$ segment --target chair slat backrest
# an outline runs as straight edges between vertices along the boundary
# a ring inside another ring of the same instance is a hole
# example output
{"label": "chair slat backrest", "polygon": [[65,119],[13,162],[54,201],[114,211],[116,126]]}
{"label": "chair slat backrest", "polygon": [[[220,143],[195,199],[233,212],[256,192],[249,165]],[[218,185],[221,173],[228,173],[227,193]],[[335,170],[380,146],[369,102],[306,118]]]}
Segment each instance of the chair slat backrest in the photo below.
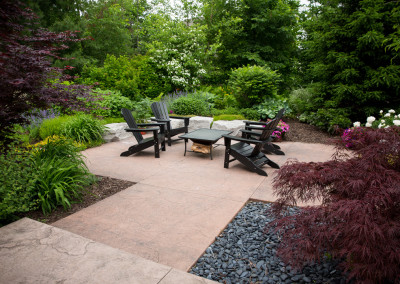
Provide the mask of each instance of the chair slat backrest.
{"label": "chair slat backrest", "polygon": [[[274,119],[269,122],[269,123],[265,125],[265,128],[261,134],[261,135],[259,138],[260,141],[264,141],[268,139],[272,134],[277,126],[279,122],[279,120],[278,119]],[[250,156],[255,156],[259,154],[260,153],[263,146],[262,144],[258,144],[254,147],[253,151]]]}
{"label": "chair slat backrest", "polygon": [[[138,128],[138,127],[133,116],[131,111],[125,108],[123,108],[122,107],[121,112],[124,118],[127,123],[129,128]],[[143,137],[140,132],[132,132],[138,143],[143,140]]]}
{"label": "chair slat backrest", "polygon": [[163,102],[154,102],[151,104],[151,108],[156,119],[163,119],[168,120],[169,118],[168,110],[166,104]]}
{"label": "chair slat backrest", "polygon": [[275,118],[276,119],[278,120],[278,124],[279,122],[282,118],[285,112],[285,108],[283,108],[279,110]]}

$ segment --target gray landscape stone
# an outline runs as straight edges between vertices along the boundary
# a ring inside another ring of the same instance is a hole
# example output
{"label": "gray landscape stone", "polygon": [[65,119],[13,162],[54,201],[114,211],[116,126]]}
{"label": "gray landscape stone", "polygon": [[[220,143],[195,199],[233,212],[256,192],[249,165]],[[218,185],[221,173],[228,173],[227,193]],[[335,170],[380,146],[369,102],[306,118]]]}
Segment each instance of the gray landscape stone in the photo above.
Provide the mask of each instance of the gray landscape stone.
{"label": "gray landscape stone", "polygon": [[220,121],[215,121],[212,126],[212,129],[223,130],[227,130],[234,131],[229,135],[236,136],[241,136],[241,132],[238,130],[246,128],[245,127],[245,123],[241,120],[225,121],[227,120],[218,120]]}
{"label": "gray landscape stone", "polygon": [[170,121],[171,125],[172,130],[173,129],[177,128],[184,127],[184,119],[176,119],[170,118],[171,122]]}
{"label": "gray landscape stone", "polygon": [[209,129],[213,119],[212,117],[208,117],[196,116],[191,118],[190,119],[189,128],[189,132],[198,129],[203,128],[207,128]]}
{"label": "gray landscape stone", "polygon": [[128,127],[127,123],[114,123],[105,125],[108,128],[103,135],[103,139],[107,142],[114,142],[131,137],[133,137],[131,133],[125,131],[125,128],[129,128]]}

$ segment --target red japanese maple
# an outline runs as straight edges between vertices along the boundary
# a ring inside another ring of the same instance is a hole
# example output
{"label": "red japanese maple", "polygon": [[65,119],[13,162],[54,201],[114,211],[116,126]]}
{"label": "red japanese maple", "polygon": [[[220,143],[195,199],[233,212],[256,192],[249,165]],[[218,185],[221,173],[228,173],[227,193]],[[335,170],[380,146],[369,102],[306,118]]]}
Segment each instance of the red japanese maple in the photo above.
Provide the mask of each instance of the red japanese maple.
{"label": "red japanese maple", "polygon": [[85,101],[75,99],[81,97],[88,97],[88,87],[76,85],[67,86],[53,83],[55,79],[64,80],[70,78],[62,77],[62,69],[51,67],[53,57],[58,59],[57,52],[68,47],[63,43],[71,41],[77,41],[75,33],[70,31],[59,33],[54,33],[38,27],[35,21],[36,17],[29,9],[21,8],[21,3],[8,1],[0,1],[0,121],[0,137],[12,124],[24,122],[23,113],[33,108],[43,108],[52,104],[71,109],[79,109],[84,107]]}
{"label": "red japanese maple", "polygon": [[[331,254],[334,258],[343,259],[343,268],[349,272],[349,277],[361,283],[382,283],[386,281],[400,283],[400,127],[393,127],[383,129],[363,128],[363,135],[354,135],[352,142],[354,151],[348,151],[343,143],[337,146],[337,151],[332,160],[320,163],[305,163],[292,161],[283,166],[274,180],[274,191],[280,197],[275,207],[277,216],[276,229],[283,233],[279,254],[284,260],[297,266],[307,261],[318,260],[325,253]],[[323,205],[303,208],[298,215],[284,216],[282,211],[286,205],[295,205],[297,201],[310,201],[321,199]]]}

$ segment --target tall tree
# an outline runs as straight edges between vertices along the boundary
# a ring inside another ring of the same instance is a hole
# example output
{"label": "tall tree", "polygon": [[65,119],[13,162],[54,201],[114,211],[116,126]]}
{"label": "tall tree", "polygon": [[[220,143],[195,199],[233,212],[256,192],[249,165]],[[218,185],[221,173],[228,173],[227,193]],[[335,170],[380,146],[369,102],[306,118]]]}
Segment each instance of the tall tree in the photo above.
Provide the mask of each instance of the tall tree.
{"label": "tall tree", "polygon": [[95,1],[89,0],[20,0],[32,9],[35,14],[39,17],[40,24],[44,27],[49,28],[58,21],[62,21],[67,16],[77,21],[80,17],[82,13],[86,10],[89,4]]}
{"label": "tall tree", "polygon": [[216,43],[219,39],[220,47],[218,48],[216,62],[222,70],[226,71],[248,64],[266,66],[279,71],[288,82],[293,64],[293,58],[297,49],[296,42],[296,38],[298,27],[297,19],[298,9],[298,1],[294,0],[244,0],[240,1],[234,0],[203,0],[203,15],[204,21],[208,28],[207,34],[209,43]]}
{"label": "tall tree", "polygon": [[335,112],[339,110],[353,120],[362,119],[386,107],[395,108],[400,107],[399,89],[400,85],[400,58],[397,51],[400,37],[400,8],[399,1],[383,0],[313,0],[307,13],[308,18],[304,24],[305,40],[302,45],[305,70],[304,76],[308,82],[312,82],[315,91],[313,101],[313,112],[331,110]]}

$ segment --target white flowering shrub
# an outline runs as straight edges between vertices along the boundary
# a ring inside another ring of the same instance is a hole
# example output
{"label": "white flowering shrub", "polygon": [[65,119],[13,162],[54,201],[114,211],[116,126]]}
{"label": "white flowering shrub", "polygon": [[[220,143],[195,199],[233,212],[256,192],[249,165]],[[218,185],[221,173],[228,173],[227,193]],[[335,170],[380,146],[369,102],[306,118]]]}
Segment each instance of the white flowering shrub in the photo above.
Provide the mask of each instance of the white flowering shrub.
{"label": "white flowering shrub", "polygon": [[170,81],[171,85],[176,89],[186,90],[190,90],[199,86],[202,78],[206,72],[204,64],[206,54],[204,49],[205,43],[205,35],[203,31],[203,27],[197,25],[187,26],[183,23],[170,21],[164,23],[160,28],[160,41],[155,42],[150,52],[150,59],[162,78]]}
{"label": "white flowering shrub", "polygon": [[[385,114],[383,110],[380,111],[380,116],[382,116],[378,119],[377,119],[373,116],[371,116],[367,118],[367,122],[365,123],[365,127],[380,128],[386,128],[394,125],[396,126],[400,126],[400,114],[396,114],[396,110],[391,109],[386,112]],[[360,127],[362,126],[361,122],[358,121],[353,123],[353,127]]]}

